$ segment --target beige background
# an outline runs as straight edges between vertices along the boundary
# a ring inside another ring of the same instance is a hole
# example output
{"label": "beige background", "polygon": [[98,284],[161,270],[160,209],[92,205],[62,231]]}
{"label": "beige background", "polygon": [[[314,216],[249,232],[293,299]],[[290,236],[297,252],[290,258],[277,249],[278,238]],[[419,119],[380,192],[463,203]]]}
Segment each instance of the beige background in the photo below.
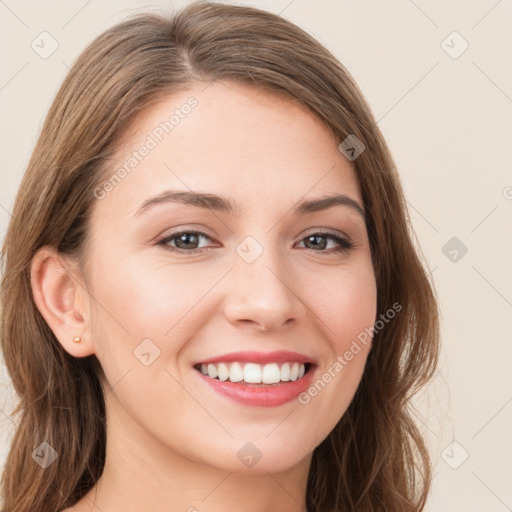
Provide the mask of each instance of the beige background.
{"label": "beige background", "polygon": [[[511,147],[512,133],[512,4],[510,0],[437,1],[415,0],[370,1],[342,0],[264,0],[245,2],[283,15],[318,38],[347,66],[366,95],[399,166],[415,230],[437,290],[442,311],[443,348],[439,373],[432,385],[416,398],[418,422],[429,443],[435,466],[432,496],[427,511],[512,511],[512,381],[511,372],[512,250],[511,224],[512,202]],[[4,236],[14,197],[51,100],[74,59],[93,37],[136,10],[180,7],[184,2],[54,0],[50,2],[4,0],[0,2],[2,41],[0,92],[1,117],[0,238]],[[0,468],[4,461],[14,425],[8,416],[15,402],[4,367],[0,365]],[[59,44],[55,52],[44,60],[30,46],[46,30]],[[456,246],[442,247],[454,236],[469,249],[464,256]]]}

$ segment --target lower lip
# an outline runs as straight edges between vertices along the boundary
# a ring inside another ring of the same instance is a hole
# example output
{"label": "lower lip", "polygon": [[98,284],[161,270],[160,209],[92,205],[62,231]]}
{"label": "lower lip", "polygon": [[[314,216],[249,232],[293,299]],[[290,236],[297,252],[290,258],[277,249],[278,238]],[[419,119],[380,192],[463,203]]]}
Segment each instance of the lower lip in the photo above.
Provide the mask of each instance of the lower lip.
{"label": "lower lip", "polygon": [[274,407],[282,405],[295,399],[309,387],[315,367],[311,366],[308,372],[301,378],[296,381],[282,382],[278,384],[266,385],[253,385],[242,382],[236,383],[215,379],[203,374],[199,370],[194,370],[212,389],[220,394],[229,398],[238,403],[251,406],[270,407]]}

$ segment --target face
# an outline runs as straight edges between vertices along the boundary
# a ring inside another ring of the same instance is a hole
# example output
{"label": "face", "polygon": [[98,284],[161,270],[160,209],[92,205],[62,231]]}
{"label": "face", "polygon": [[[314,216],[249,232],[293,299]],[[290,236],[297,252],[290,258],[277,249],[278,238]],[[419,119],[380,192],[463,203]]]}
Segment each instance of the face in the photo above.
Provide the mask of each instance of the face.
{"label": "face", "polygon": [[[91,225],[86,281],[90,292],[90,333],[107,381],[107,417],[121,434],[161,447],[160,452],[230,471],[281,471],[307,459],[343,416],[360,382],[370,347],[370,342],[348,355],[358,335],[376,321],[376,286],[360,191],[352,166],[338,150],[338,143],[318,119],[298,103],[251,88],[224,82],[198,86],[164,100],[140,117],[119,148],[112,168],[96,192]],[[312,202],[333,195],[339,198],[326,204]]]}

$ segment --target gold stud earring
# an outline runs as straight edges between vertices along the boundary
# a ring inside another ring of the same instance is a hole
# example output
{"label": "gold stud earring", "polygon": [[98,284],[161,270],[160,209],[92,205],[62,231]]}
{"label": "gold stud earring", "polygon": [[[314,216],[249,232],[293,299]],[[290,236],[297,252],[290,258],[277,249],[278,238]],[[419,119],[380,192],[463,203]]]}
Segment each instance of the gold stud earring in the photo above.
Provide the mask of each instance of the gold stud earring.
{"label": "gold stud earring", "polygon": [[78,343],[82,342],[81,341],[81,337],[80,336],[76,336],[73,338],[73,342]]}

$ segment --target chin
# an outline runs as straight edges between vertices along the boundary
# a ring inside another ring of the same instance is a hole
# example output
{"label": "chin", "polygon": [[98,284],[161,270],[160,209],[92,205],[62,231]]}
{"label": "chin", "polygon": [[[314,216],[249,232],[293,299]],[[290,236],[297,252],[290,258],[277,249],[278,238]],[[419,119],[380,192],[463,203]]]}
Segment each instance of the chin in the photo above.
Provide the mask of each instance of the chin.
{"label": "chin", "polygon": [[204,452],[202,458],[205,465],[226,471],[247,474],[263,474],[284,472],[303,462],[307,461],[311,457],[314,446],[308,451],[302,438],[297,438],[296,442],[286,442],[282,437],[276,436],[272,441],[264,438],[248,441],[232,440],[229,446],[223,447],[216,443],[211,445],[219,447],[215,454],[210,453],[208,459],[204,461]]}

